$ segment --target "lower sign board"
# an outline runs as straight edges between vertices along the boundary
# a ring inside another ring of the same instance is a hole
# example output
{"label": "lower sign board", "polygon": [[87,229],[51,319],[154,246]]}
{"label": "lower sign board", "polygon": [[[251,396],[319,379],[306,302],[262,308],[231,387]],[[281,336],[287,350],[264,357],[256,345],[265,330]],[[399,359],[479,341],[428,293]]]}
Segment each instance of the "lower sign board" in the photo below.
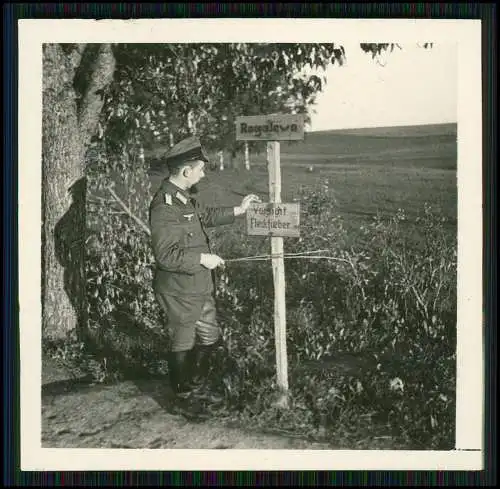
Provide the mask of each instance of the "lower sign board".
{"label": "lower sign board", "polygon": [[240,116],[236,118],[236,140],[258,141],[267,140],[277,141],[284,140],[304,140],[304,116],[300,114],[274,114],[272,115],[244,116]]}
{"label": "lower sign board", "polygon": [[246,213],[247,225],[247,234],[257,236],[299,237],[300,237],[300,203],[264,203],[262,204],[252,204]]}

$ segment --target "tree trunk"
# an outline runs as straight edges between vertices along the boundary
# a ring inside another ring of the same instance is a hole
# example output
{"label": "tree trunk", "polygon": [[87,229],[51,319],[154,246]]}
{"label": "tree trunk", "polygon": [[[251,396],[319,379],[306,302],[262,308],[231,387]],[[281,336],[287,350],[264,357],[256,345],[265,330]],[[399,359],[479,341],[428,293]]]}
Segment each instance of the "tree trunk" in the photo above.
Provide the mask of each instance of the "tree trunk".
{"label": "tree trunk", "polygon": [[244,147],[245,151],[244,155],[245,161],[245,168],[246,170],[250,170],[250,163],[249,150],[249,146],[247,141],[245,141],[245,145]]}
{"label": "tree trunk", "polygon": [[233,169],[239,169],[240,165],[240,163],[238,159],[236,151],[232,149],[231,148],[228,152],[228,166]]}
{"label": "tree trunk", "polygon": [[188,129],[190,134],[195,136],[197,133],[197,128],[193,110],[192,109],[188,111],[187,118],[187,123]]}
{"label": "tree trunk", "polygon": [[85,153],[91,138],[95,131],[103,102],[97,92],[110,82],[114,73],[115,61],[110,45],[98,46],[89,69],[82,75],[86,77],[85,87],[78,106],[75,88],[75,78],[87,48],[84,43],[72,49],[59,44],[46,44],[43,48],[43,120],[42,165],[42,326],[43,340],[59,340],[81,332],[85,325],[85,285],[84,266],[86,227],[85,202],[86,187],[85,170]]}
{"label": "tree trunk", "polygon": [[224,170],[224,153],[222,150],[218,152],[219,158],[219,170]]}

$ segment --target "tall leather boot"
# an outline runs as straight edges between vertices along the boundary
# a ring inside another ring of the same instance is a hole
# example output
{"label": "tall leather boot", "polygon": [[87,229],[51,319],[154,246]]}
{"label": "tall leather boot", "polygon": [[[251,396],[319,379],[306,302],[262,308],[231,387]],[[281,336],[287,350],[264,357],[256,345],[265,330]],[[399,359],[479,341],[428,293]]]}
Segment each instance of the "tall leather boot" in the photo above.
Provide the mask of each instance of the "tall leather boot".
{"label": "tall leather boot", "polygon": [[170,363],[169,361],[171,386],[173,390],[176,394],[185,394],[191,392],[190,377],[191,369],[188,360],[188,351],[184,351],[180,352],[172,352],[170,355]]}
{"label": "tall leather boot", "polygon": [[213,345],[208,346],[204,346],[200,345],[197,350],[197,370],[199,374],[206,378],[208,377],[212,364],[211,360],[215,349]]}
{"label": "tall leather boot", "polygon": [[198,375],[197,397],[204,398],[212,402],[219,402],[223,399],[210,388],[209,381],[209,375],[212,365],[213,355],[216,347],[215,345],[205,346],[198,345],[197,348],[197,377]]}
{"label": "tall leather boot", "polygon": [[201,377],[198,364],[199,358],[199,346],[197,345],[187,353],[187,357],[186,361],[189,365],[190,373],[190,383],[195,389],[202,381],[202,375]]}

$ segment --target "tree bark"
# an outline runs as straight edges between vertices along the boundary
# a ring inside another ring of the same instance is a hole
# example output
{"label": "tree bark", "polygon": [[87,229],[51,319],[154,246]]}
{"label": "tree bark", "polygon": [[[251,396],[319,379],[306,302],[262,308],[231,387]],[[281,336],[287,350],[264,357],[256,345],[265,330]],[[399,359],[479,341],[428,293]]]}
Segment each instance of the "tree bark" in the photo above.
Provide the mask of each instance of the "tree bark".
{"label": "tree bark", "polygon": [[[95,59],[90,65],[85,90],[77,95],[74,82],[87,47],[83,43],[71,49],[59,44],[44,44],[43,49],[42,193],[42,331],[44,340],[60,340],[81,332],[85,327],[85,280],[84,267],[86,226],[85,203],[86,186],[85,171],[85,152],[96,129],[103,101],[99,91],[111,81],[116,63],[110,45],[102,44],[96,51]],[[80,96],[78,105],[76,95]]]}
{"label": "tree bark", "polygon": [[236,151],[233,149],[229,149],[228,154],[228,166],[233,169],[239,169],[240,167],[240,162],[237,155]]}

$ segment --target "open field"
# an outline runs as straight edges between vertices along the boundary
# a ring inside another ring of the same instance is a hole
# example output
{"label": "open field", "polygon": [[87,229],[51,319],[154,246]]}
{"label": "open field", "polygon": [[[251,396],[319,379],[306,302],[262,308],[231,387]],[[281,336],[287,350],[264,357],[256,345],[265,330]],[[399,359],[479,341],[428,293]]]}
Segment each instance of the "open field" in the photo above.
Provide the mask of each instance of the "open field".
{"label": "open field", "polygon": [[[401,208],[410,216],[414,216],[427,203],[442,213],[452,227],[456,225],[457,205],[457,187],[456,172],[457,166],[456,125],[443,125],[402,128],[390,128],[320,132],[307,134],[303,143],[281,143],[282,186],[282,201],[293,201],[301,190],[311,189],[327,184],[334,199],[336,212],[345,220],[346,225],[356,227],[369,220],[376,214],[391,215]],[[244,193],[255,192],[264,199],[268,199],[268,180],[265,154],[251,156],[251,172],[240,169],[209,172],[206,179],[200,184],[200,197],[209,204],[236,204]],[[152,187],[157,188],[161,178],[156,174],[152,174]]]}

